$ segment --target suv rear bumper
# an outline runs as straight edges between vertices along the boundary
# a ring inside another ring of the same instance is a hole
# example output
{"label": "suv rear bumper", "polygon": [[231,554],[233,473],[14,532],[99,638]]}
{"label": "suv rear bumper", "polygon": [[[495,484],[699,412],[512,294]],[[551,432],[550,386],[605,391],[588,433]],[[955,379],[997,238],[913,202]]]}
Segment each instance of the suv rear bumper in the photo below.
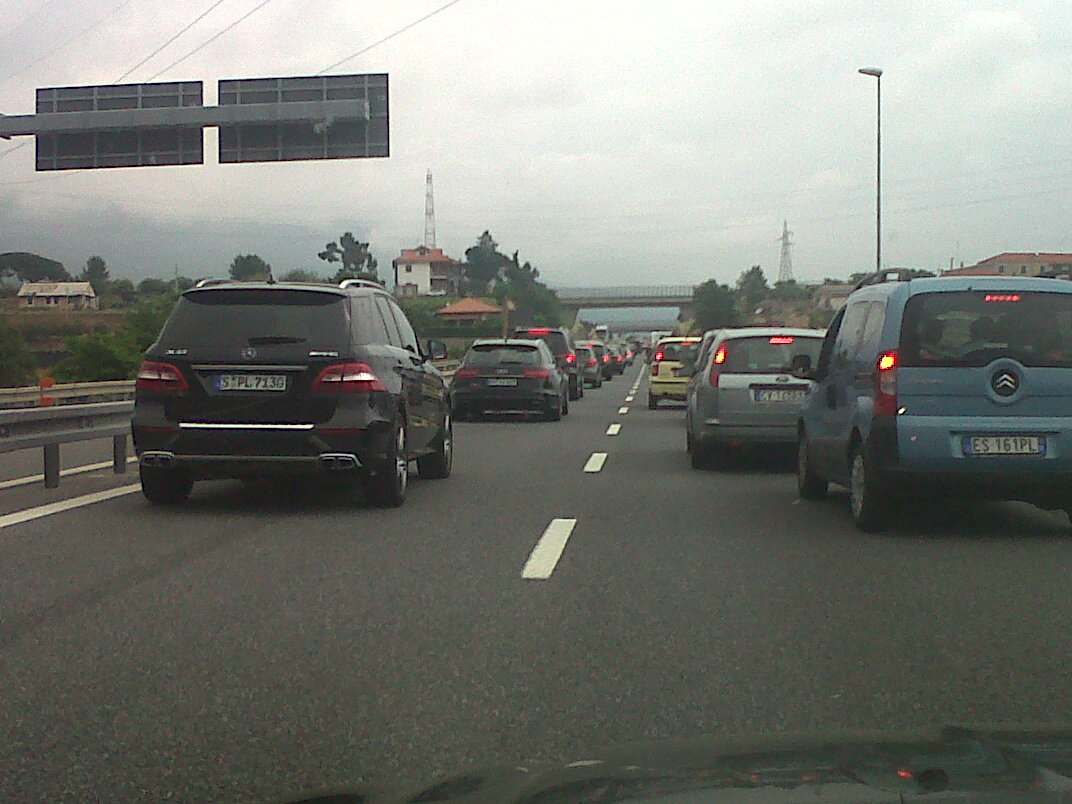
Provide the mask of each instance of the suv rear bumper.
{"label": "suv rear bumper", "polygon": [[506,391],[494,393],[483,391],[473,392],[456,389],[453,394],[453,405],[455,409],[508,411],[520,410],[544,411],[558,405],[560,397],[558,393],[552,390],[528,391]]}
{"label": "suv rear bumper", "polygon": [[784,425],[755,425],[713,424],[705,422],[700,426],[698,437],[702,442],[713,443],[738,442],[772,444],[795,444],[797,440],[797,428],[795,423]]}

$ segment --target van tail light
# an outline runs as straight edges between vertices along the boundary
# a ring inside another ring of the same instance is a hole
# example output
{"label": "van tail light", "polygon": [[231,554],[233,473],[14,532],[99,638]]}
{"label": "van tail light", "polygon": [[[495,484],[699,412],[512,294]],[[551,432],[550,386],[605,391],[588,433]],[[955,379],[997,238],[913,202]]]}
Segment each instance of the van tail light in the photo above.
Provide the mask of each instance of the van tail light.
{"label": "van tail light", "polygon": [[188,383],[178,368],[170,364],[147,360],[142,363],[136,379],[136,389],[163,392],[182,392],[188,390]]}
{"label": "van tail light", "polygon": [[664,351],[661,350],[656,352],[653,358],[653,361],[658,362],[663,360],[665,355]]}
{"label": "van tail light", "polygon": [[576,354],[571,351],[566,353],[565,358],[566,362],[571,365],[576,363]]}
{"label": "van tail light", "polygon": [[343,363],[329,366],[323,369],[314,381],[311,388],[311,392],[345,392],[349,393],[364,392],[387,391],[386,387],[367,364],[361,363]]}
{"label": "van tail light", "polygon": [[479,377],[479,373],[478,369],[470,367],[463,367],[456,370],[454,374],[454,379],[467,379]]}
{"label": "van tail light", "polygon": [[875,394],[874,413],[878,415],[893,416],[897,414],[897,379],[898,351],[889,351],[881,354],[877,361],[875,375]]}
{"label": "van tail light", "polygon": [[550,377],[550,369],[546,368],[525,368],[523,374],[524,378],[547,379]]}
{"label": "van tail light", "polygon": [[719,386],[719,381],[722,365],[726,362],[727,354],[726,346],[722,345],[717,351],[714,356],[709,374],[709,382],[710,386],[717,389]]}

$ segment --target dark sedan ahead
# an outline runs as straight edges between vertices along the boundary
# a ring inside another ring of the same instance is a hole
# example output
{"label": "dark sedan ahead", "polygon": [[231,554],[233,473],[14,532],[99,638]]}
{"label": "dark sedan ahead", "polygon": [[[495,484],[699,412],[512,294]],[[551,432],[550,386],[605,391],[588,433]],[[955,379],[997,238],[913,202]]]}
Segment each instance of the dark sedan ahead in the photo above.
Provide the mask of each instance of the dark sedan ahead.
{"label": "dark sedan ahead", "polygon": [[513,339],[482,339],[475,342],[465,356],[452,381],[453,408],[456,419],[476,418],[489,411],[541,413],[546,420],[556,421],[569,412],[569,382],[567,374],[559,368],[555,358],[542,340]]}

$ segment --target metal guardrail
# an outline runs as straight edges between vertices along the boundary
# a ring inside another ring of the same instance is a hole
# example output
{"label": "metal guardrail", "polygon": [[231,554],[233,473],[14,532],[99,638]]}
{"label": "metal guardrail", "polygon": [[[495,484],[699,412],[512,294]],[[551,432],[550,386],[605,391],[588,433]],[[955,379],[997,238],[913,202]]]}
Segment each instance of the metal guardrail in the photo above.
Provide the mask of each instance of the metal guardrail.
{"label": "metal guardrail", "polygon": [[134,393],[134,380],[129,380],[57,384],[47,387],[39,385],[0,389],[0,408],[8,409],[17,407],[42,406],[42,399],[52,399],[44,405],[63,402],[98,400],[103,397],[122,399],[132,398]]}
{"label": "metal guardrail", "polygon": [[[117,474],[125,474],[127,466],[127,444],[134,401],[124,401],[0,410],[0,454],[30,448],[43,447],[45,488],[58,488],[60,476],[60,444],[111,437],[113,441],[113,471]],[[77,386],[83,396],[95,389],[99,393],[116,393],[116,387],[133,392],[133,380],[107,383],[87,383],[71,384],[67,387]],[[451,377],[461,362],[456,360],[436,361],[436,365],[447,378]],[[35,386],[33,400],[38,401],[41,390]],[[45,390],[51,393],[58,385]]]}

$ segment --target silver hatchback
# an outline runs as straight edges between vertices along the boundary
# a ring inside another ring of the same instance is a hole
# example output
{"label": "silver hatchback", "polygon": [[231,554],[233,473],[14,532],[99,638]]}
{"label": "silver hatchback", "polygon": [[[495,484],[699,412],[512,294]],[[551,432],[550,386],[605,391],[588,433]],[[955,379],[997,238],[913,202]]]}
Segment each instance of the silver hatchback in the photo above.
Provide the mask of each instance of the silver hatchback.
{"label": "silver hatchback", "polygon": [[754,444],[795,444],[799,410],[811,386],[811,382],[794,376],[793,369],[804,365],[806,355],[810,365],[816,364],[825,333],[821,330],[774,327],[723,329],[709,334],[695,364],[678,369],[679,375],[690,375],[686,398],[687,448],[693,468],[701,468],[709,464],[719,449]]}

